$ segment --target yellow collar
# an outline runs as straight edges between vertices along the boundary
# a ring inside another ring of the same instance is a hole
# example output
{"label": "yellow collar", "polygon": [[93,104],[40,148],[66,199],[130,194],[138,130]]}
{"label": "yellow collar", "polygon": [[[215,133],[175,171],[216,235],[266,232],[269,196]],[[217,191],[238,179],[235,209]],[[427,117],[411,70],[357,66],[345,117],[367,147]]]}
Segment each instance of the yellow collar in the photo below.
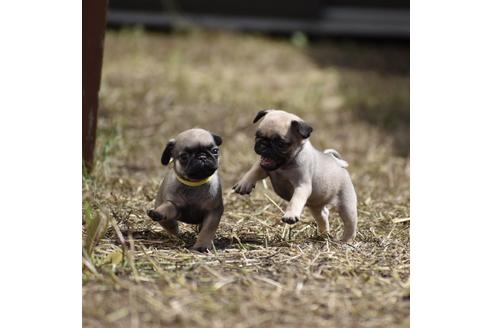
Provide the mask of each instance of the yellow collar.
{"label": "yellow collar", "polygon": [[175,175],[177,180],[183,184],[190,187],[197,187],[203,185],[207,183],[212,179],[213,175],[210,176],[204,179],[196,181],[193,181],[185,179],[176,174]]}
{"label": "yellow collar", "polygon": [[[203,185],[207,183],[212,179],[213,175],[213,174],[210,176],[206,178],[201,180],[195,181],[188,180],[179,176],[179,175],[175,173],[176,179],[183,184],[190,187],[197,187]],[[174,162],[172,158],[169,163],[170,164],[175,164],[172,162]]]}

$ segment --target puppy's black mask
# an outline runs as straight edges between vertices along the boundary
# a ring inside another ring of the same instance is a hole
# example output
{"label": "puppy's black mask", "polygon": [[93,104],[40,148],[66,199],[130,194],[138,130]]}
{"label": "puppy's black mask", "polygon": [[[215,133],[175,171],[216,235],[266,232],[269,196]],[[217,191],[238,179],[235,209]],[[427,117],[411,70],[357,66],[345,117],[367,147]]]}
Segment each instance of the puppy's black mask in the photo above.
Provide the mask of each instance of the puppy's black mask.
{"label": "puppy's black mask", "polygon": [[194,180],[199,180],[204,179],[212,175],[217,170],[218,166],[219,148],[213,144],[208,146],[200,146],[190,149],[191,148],[186,148],[177,155],[177,159],[181,166],[186,179],[187,178]]}
{"label": "puppy's black mask", "polygon": [[291,142],[279,136],[277,136],[270,138],[263,136],[257,132],[254,149],[257,154],[261,156],[260,164],[262,168],[268,171],[272,171],[277,169],[283,165],[288,161],[291,156]]}
{"label": "puppy's black mask", "polygon": [[203,142],[201,144],[198,142],[193,145],[187,147],[183,145],[177,144],[176,139],[171,139],[166,146],[161,157],[161,163],[165,166],[169,164],[172,158],[180,164],[179,172],[175,172],[184,178],[187,178],[193,180],[202,180],[212,175],[218,169],[219,147],[222,143],[222,138],[215,134],[211,133],[213,141],[209,143]]}

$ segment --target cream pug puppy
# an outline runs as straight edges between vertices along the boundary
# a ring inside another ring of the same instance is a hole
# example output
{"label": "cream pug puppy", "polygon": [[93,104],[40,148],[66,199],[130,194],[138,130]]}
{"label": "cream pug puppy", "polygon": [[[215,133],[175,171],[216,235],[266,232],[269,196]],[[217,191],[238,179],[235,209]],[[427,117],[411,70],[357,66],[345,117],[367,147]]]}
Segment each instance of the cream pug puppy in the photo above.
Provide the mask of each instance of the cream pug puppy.
{"label": "cream pug puppy", "polygon": [[328,217],[330,208],[335,208],[341,216],[344,226],[342,241],[346,242],[355,237],[357,226],[357,197],[349,174],[346,168],[348,165],[335,150],[327,150],[322,152],[313,147],[308,138],[313,130],[311,126],[295,115],[284,111],[271,109],[258,112],[253,123],[262,119],[256,131],[255,152],[261,156],[258,160],[233,188],[236,193],[243,194],[249,194],[255,186],[256,182],[269,176],[274,190],[280,197],[289,202],[282,218],[283,223],[293,224],[298,221],[305,205],[310,209],[316,221],[319,233],[326,233],[329,229]]}
{"label": "cream pug puppy", "polygon": [[219,162],[219,147],[222,143],[221,137],[202,129],[190,129],[181,133],[169,141],[161,157],[162,164],[166,166],[173,160],[173,169],[168,172],[161,185],[155,201],[155,208],[147,211],[149,217],[160,224],[170,233],[176,236],[179,232],[178,220],[185,223],[199,225],[199,233],[192,249],[201,252],[205,252],[211,249],[213,240],[224,209],[223,205],[221,185],[217,170]]}

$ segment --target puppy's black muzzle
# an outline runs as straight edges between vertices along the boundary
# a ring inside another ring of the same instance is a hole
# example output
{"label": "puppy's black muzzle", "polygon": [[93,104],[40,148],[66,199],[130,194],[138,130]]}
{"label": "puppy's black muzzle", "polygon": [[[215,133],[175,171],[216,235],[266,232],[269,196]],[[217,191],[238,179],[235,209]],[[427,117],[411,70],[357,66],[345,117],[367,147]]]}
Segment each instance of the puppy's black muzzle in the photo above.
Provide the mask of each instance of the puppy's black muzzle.
{"label": "puppy's black muzzle", "polygon": [[255,144],[255,145],[254,149],[257,154],[263,156],[276,160],[280,160],[284,159],[284,155],[278,148],[273,141],[266,139],[258,139]]}
{"label": "puppy's black muzzle", "polygon": [[189,159],[184,171],[187,177],[191,179],[196,180],[204,179],[210,176],[217,170],[218,166],[217,159],[211,154],[204,152],[197,152]]}
{"label": "puppy's black muzzle", "polygon": [[286,160],[282,154],[278,150],[274,143],[270,140],[263,138],[259,138],[255,143],[254,149],[256,153],[262,157],[260,164],[265,170],[271,171],[276,169],[280,167]]}
{"label": "puppy's black muzzle", "polygon": [[260,139],[256,141],[254,149],[257,154],[261,155],[268,150],[270,146],[270,142],[268,140],[262,139]]}

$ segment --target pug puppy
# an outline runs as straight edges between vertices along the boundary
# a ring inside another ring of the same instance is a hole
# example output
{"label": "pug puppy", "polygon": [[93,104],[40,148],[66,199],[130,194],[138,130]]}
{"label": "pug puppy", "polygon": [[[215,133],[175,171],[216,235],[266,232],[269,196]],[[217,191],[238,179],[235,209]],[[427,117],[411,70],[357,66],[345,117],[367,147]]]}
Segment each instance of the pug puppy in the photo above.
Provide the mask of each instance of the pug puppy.
{"label": "pug puppy", "polygon": [[280,197],[289,202],[282,218],[283,223],[293,224],[298,221],[305,205],[309,208],[316,221],[319,233],[326,233],[329,229],[328,217],[330,208],[334,207],[340,213],[344,226],[342,241],[347,242],[355,236],[357,225],[357,197],[349,174],[346,169],[348,165],[335,150],[330,149],[322,152],[313,147],[308,138],[314,129],[296,115],[280,110],[262,110],[255,116],[253,124],[262,119],[256,131],[256,137],[254,150],[261,157],[232,189],[238,194],[250,194],[257,182],[269,176],[274,190]]}
{"label": "pug puppy", "polygon": [[155,208],[147,212],[149,217],[160,224],[171,234],[178,235],[179,231],[178,220],[185,223],[199,225],[199,232],[195,243],[191,249],[201,252],[206,252],[211,249],[214,236],[223,213],[223,205],[221,185],[218,173],[219,155],[219,147],[222,143],[221,137],[203,129],[190,129],[181,133],[167,143],[161,158],[161,162],[165,167],[172,161],[173,169],[168,171],[159,189],[155,202]]}

